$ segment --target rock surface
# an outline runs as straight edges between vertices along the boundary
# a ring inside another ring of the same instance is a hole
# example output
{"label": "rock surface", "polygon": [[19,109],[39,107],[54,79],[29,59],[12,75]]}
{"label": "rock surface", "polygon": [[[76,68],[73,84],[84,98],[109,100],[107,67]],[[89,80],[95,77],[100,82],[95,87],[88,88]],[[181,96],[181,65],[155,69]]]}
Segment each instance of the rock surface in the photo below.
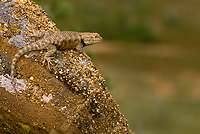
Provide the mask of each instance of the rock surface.
{"label": "rock surface", "polygon": [[[105,83],[104,79],[101,75],[98,70],[88,57],[75,50],[68,50],[64,52],[58,51],[54,54],[54,60],[50,71],[45,63],[44,67],[42,63],[45,51],[29,52],[31,53],[21,57],[17,63],[15,75],[17,86],[19,101],[20,105],[18,106],[12,87],[10,79],[10,63],[11,59],[20,48],[29,44],[34,41],[39,39],[30,37],[30,35],[33,31],[40,32],[44,30],[49,30],[52,34],[59,31],[51,20],[47,16],[47,15],[43,9],[32,1],[28,0],[5,0],[0,2],[0,41],[1,39],[0,51],[0,116],[2,132],[19,133],[28,133],[26,132],[37,133],[40,131],[46,133],[118,133],[131,133],[126,120],[120,111],[118,106],[110,94]],[[12,123],[4,122],[8,114]]]}

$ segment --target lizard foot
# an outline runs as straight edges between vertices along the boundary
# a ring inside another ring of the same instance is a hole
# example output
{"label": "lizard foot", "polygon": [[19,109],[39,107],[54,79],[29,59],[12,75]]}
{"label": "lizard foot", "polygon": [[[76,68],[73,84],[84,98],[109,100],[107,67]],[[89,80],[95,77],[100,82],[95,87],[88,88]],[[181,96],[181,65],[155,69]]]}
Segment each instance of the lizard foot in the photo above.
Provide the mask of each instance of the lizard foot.
{"label": "lizard foot", "polygon": [[49,71],[50,69],[51,71],[50,65],[53,65],[52,61],[55,61],[51,59],[54,59],[54,57],[44,57],[43,65],[43,67],[46,61],[47,61]]}

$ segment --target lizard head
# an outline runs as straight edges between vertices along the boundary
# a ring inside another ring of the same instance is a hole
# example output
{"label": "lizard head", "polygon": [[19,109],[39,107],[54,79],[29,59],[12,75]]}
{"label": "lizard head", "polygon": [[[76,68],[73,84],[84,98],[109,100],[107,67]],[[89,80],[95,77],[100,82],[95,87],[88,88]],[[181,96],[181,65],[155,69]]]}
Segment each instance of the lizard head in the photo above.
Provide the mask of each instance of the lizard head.
{"label": "lizard head", "polygon": [[84,32],[85,33],[81,33],[81,38],[85,46],[91,45],[97,43],[101,42],[103,39],[98,33],[94,33]]}

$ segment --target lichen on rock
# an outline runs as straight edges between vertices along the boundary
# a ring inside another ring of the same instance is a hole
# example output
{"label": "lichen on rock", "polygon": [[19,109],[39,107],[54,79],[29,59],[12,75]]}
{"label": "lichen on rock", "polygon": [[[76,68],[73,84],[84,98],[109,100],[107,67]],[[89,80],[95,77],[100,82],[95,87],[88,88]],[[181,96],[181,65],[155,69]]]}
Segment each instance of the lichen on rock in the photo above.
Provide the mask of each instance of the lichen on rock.
{"label": "lichen on rock", "polygon": [[[19,116],[21,120],[28,123],[42,128],[49,132],[54,129],[59,133],[131,133],[126,119],[120,111],[118,106],[108,90],[104,79],[99,72],[99,71],[87,56],[73,49],[70,49],[65,51],[57,51],[54,55],[54,60],[50,66],[51,70],[48,69],[47,64],[43,65],[43,58],[45,51],[38,51],[30,58],[26,55],[29,59],[21,57],[19,62],[17,63],[16,76],[20,75],[20,79],[27,80],[26,85],[26,89],[19,94],[19,100],[20,106],[17,105],[15,97],[6,91],[5,88],[1,88],[0,93],[0,102],[1,107],[7,107],[11,109],[12,114]],[[0,46],[1,54],[12,57],[20,48],[29,44],[34,41],[38,40],[40,38],[33,38],[30,36],[33,31],[40,32],[44,30],[50,32],[51,34],[60,31],[48,17],[44,10],[34,2],[29,0],[13,0],[11,1],[5,0],[0,3],[1,44]],[[3,73],[9,74],[9,69]]]}

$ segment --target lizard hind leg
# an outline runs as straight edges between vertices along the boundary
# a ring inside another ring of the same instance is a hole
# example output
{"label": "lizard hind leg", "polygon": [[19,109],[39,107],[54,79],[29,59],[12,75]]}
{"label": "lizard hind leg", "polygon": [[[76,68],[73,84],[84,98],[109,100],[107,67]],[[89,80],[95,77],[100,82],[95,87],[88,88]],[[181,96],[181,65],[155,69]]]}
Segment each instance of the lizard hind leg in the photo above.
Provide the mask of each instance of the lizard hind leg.
{"label": "lizard hind leg", "polygon": [[49,44],[48,44],[47,48],[47,52],[45,53],[44,58],[43,64],[44,64],[46,60],[48,64],[48,69],[51,70],[50,67],[50,66],[52,63],[51,62],[54,57],[49,57],[52,56],[57,50],[56,46]]}
{"label": "lizard hind leg", "polygon": [[30,34],[30,37],[34,37],[41,38],[41,37],[45,38],[50,35],[50,32],[48,31],[42,30],[44,31],[37,33],[39,32],[33,31],[32,30],[33,34]]}

